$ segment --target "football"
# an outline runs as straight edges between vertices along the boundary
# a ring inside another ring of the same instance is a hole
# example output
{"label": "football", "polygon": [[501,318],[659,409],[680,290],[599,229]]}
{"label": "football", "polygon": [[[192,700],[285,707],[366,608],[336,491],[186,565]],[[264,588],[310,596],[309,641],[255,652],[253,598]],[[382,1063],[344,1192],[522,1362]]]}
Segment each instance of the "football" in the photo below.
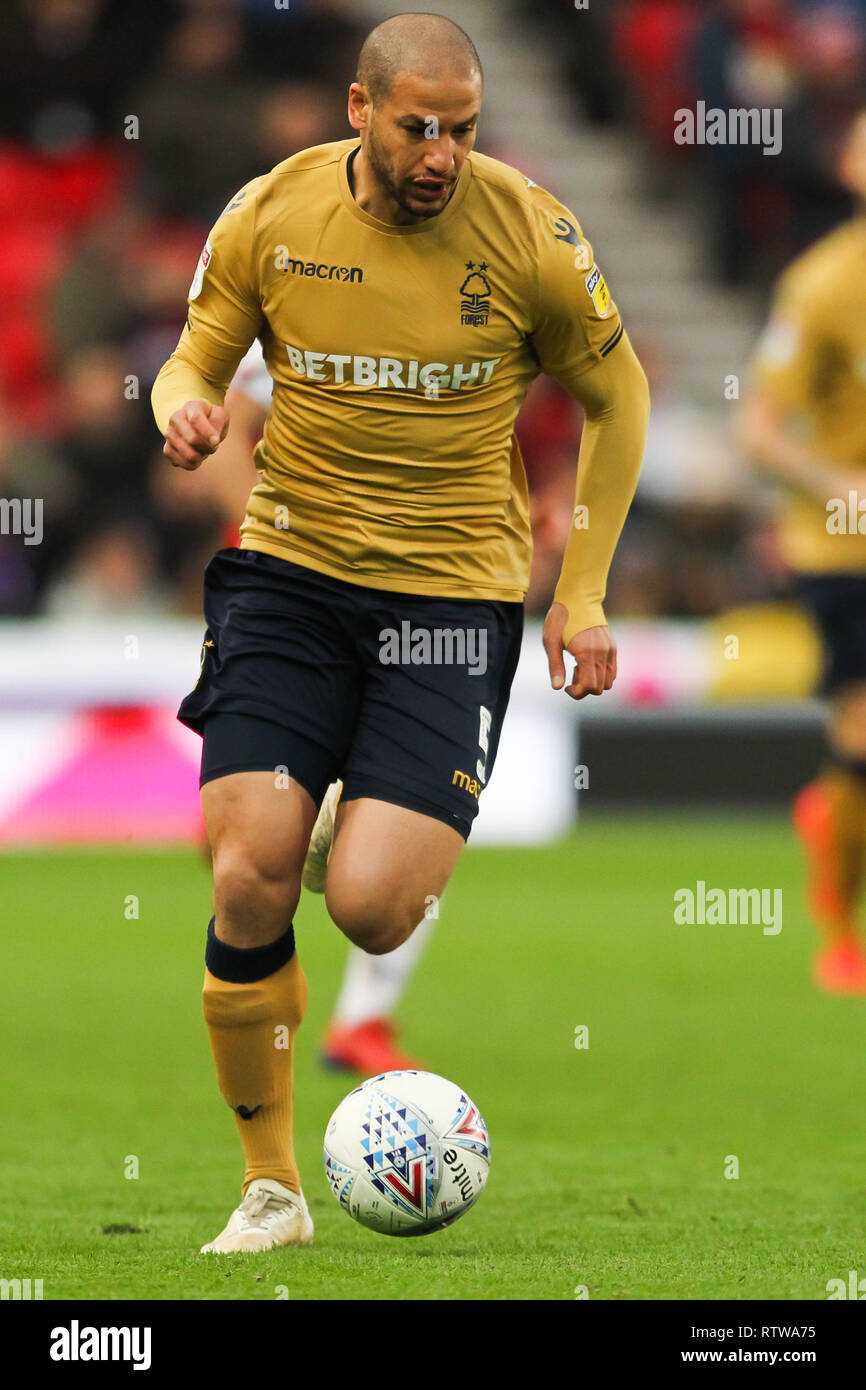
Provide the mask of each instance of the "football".
{"label": "football", "polygon": [[490,1156],[489,1136],[482,1116],[466,1092],[449,1080],[429,1072],[405,1070],[384,1073],[368,1080],[347,1095],[334,1112],[327,1126],[324,1143],[325,1172],[333,1195],[350,1217],[372,1230],[394,1236],[420,1236],[452,1224],[476,1202],[488,1179]]}

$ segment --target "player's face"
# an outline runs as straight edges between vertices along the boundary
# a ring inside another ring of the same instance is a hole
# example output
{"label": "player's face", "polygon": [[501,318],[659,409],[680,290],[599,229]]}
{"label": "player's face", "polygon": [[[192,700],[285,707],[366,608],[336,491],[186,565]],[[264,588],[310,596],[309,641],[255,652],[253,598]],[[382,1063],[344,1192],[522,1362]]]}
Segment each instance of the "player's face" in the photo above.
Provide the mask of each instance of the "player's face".
{"label": "player's face", "polygon": [[453,192],[465,160],[474,145],[481,102],[481,78],[433,82],[410,73],[398,76],[388,97],[374,107],[369,107],[365,133],[362,137],[367,163],[384,194],[408,216],[418,219],[432,218],[444,209]]}

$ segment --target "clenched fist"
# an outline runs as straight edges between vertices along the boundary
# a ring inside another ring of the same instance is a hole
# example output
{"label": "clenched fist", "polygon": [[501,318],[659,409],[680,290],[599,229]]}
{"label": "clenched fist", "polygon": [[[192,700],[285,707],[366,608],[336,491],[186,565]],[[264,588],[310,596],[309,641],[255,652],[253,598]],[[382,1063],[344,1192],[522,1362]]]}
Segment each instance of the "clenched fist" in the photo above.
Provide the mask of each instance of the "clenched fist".
{"label": "clenched fist", "polygon": [[224,408],[203,400],[191,400],[171,415],[165,437],[164,454],[174,466],[190,471],[197,469],[208,455],[213,453],[227,433],[229,422],[228,412]]}

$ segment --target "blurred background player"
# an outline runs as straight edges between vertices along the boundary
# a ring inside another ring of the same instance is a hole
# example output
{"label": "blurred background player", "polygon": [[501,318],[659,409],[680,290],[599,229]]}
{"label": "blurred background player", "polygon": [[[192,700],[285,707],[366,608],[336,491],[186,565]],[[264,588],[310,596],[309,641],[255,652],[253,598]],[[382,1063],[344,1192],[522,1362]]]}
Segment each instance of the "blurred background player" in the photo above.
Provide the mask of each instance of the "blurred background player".
{"label": "blurred background player", "polygon": [[795,822],[809,857],[809,910],[829,937],[815,961],[815,978],[822,987],[835,992],[866,994],[866,958],[859,930],[858,911],[866,861],[866,111],[860,111],[844,142],[839,159],[840,179],[857,200],[856,214],[798,256],[778,281],[769,323],[756,352],[754,380],[741,414],[740,439],[753,459],[788,487],[790,497],[781,522],[780,537],[784,558],[796,577],[796,591],[823,635],[825,662],[822,690],[831,699],[828,732],[829,755],[824,772],[800,793],[795,805]]}

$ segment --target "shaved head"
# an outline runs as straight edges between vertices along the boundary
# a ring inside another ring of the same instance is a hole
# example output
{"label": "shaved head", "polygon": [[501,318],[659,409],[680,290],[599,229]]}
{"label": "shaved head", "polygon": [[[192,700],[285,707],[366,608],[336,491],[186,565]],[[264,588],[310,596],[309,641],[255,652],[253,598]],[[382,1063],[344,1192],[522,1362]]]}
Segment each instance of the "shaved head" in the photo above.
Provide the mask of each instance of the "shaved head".
{"label": "shaved head", "polygon": [[399,225],[436,217],[444,210],[456,188],[464,164],[475,143],[482,101],[483,81],[480,61],[472,40],[457,24],[441,15],[425,13],[398,14],[377,26],[366,39],[360,55],[357,80],[350,85],[347,114],[350,126],[359,132],[360,148],[351,155],[347,170],[351,190],[361,209],[381,221]]}
{"label": "shaved head", "polygon": [[374,104],[388,97],[398,76],[404,73],[421,75],[435,82],[455,77],[464,80],[483,76],[479,56],[471,39],[461,27],[444,16],[430,13],[405,13],[390,18],[373,29],[364,43],[359,57],[357,82],[366,88]]}

